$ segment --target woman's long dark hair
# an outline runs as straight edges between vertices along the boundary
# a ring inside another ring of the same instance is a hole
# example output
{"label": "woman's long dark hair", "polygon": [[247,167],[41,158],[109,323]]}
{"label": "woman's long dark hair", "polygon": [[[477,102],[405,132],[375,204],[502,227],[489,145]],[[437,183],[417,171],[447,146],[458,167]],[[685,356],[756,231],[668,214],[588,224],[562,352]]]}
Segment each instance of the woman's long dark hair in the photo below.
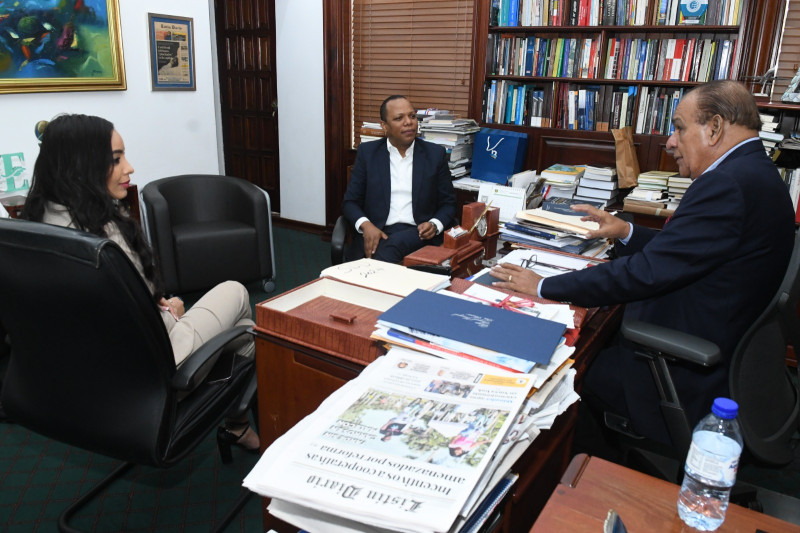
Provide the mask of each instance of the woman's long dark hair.
{"label": "woman's long dark hair", "polygon": [[161,283],[154,262],[154,255],[144,236],[141,226],[125,212],[109,193],[107,182],[114,161],[111,145],[111,138],[114,127],[112,123],[100,117],[75,114],[58,116],[49,123],[42,134],[40,152],[34,165],[32,185],[22,212],[22,218],[34,221],[42,221],[48,201],[66,206],[78,229],[106,238],[105,226],[110,222],[116,223],[129,246],[140,258],[145,276],[155,287],[154,297],[158,300],[162,297]]}

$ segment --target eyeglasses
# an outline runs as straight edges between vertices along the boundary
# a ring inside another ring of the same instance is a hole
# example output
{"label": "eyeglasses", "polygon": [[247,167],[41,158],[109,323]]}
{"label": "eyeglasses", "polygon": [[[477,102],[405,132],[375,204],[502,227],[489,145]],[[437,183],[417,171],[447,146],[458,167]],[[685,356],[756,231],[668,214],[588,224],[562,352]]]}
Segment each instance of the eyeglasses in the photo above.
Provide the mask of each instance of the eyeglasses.
{"label": "eyeglasses", "polygon": [[520,260],[520,266],[527,269],[533,270],[536,265],[564,272],[574,271],[574,269],[569,267],[542,262],[537,260],[537,256],[534,254],[529,257],[530,258]]}

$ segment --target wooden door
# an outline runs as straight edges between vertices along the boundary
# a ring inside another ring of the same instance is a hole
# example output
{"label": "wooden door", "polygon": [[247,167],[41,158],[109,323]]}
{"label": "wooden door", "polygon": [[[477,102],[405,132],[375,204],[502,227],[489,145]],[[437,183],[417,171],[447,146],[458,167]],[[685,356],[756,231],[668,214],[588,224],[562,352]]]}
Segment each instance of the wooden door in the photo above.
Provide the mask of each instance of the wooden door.
{"label": "wooden door", "polygon": [[277,96],[275,66],[275,0],[214,0],[215,10],[225,168],[226,175],[244,178],[269,192],[272,211],[280,213]]}

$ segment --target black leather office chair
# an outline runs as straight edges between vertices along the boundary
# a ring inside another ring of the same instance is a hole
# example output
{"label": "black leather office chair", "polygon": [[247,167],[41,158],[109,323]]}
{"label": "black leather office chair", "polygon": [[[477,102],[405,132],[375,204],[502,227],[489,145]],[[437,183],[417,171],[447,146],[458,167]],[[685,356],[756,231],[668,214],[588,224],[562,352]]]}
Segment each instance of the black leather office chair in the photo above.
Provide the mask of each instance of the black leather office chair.
{"label": "black leather office chair", "polygon": [[274,290],[275,267],[273,246],[270,201],[267,193],[253,184],[239,178],[215,175],[182,175],[149,182],[142,190],[144,223],[157,256],[165,290],[169,294],[206,290],[227,279],[246,283],[261,281],[266,292]]}
{"label": "black leather office chair", "polygon": [[340,215],[337,219],[331,234],[331,265],[337,265],[349,261],[347,257],[347,248],[350,242],[350,233],[349,224],[344,216]]}
{"label": "black leather office chair", "polygon": [[[739,419],[745,443],[745,454],[764,464],[776,466],[788,464],[795,457],[791,445],[792,436],[800,427],[800,394],[786,364],[787,347],[792,346],[800,352],[800,319],[797,314],[800,301],[800,233],[798,231],[787,271],[778,291],[766,309],[744,334],[733,355],[729,375],[730,396],[739,404]],[[661,399],[661,407],[674,447],[672,456],[679,461],[664,469],[657,465],[658,460],[651,462],[662,476],[675,481],[680,475],[681,468],[690,444],[692,428],[674,389],[667,364],[667,360],[679,360],[706,366],[718,364],[720,360],[719,350],[713,343],[665,328],[637,321],[624,321],[621,328],[622,336],[638,345],[637,354],[648,358]],[[626,421],[607,414],[606,419],[608,427],[629,433]],[[645,452],[647,459],[653,459],[653,454]]]}
{"label": "black leather office chair", "polygon": [[[28,221],[0,219],[0,319],[11,339],[11,354],[2,389],[2,404],[13,421],[50,438],[124,461],[114,472],[60,515],[59,526],[62,531],[73,531],[67,523],[72,515],[95,495],[134,464],[169,467],[188,454],[233,411],[246,409],[254,390],[254,361],[227,352],[225,346],[233,339],[248,332],[246,326],[229,330],[210,340],[176,369],[168,334],[147,287],[123,251],[113,241],[75,230]],[[205,374],[206,364],[217,355],[227,363],[225,376],[218,376],[218,367],[212,368],[211,376],[228,379],[198,381],[198,370]],[[250,493],[244,492],[237,506],[236,513]]]}

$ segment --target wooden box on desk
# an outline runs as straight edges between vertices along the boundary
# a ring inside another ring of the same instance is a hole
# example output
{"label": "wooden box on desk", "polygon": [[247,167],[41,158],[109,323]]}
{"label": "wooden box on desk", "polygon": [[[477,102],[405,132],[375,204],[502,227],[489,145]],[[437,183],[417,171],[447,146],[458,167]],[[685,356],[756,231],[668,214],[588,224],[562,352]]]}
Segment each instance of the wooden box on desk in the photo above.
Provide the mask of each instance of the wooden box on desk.
{"label": "wooden box on desk", "polygon": [[319,278],[257,305],[255,330],[322,352],[359,364],[367,365],[382,353],[379,345],[370,339],[377,317],[383,312],[403,298],[398,296],[327,278]]}
{"label": "wooden box on desk", "polygon": [[439,246],[427,245],[405,256],[402,264],[407,267],[421,265],[442,265],[447,261],[452,261],[458,250]]}
{"label": "wooden box on desk", "polygon": [[475,274],[483,269],[483,261],[485,254],[484,246],[483,242],[477,241],[469,241],[467,244],[457,249],[456,253],[451,262],[452,276],[462,278]]}

